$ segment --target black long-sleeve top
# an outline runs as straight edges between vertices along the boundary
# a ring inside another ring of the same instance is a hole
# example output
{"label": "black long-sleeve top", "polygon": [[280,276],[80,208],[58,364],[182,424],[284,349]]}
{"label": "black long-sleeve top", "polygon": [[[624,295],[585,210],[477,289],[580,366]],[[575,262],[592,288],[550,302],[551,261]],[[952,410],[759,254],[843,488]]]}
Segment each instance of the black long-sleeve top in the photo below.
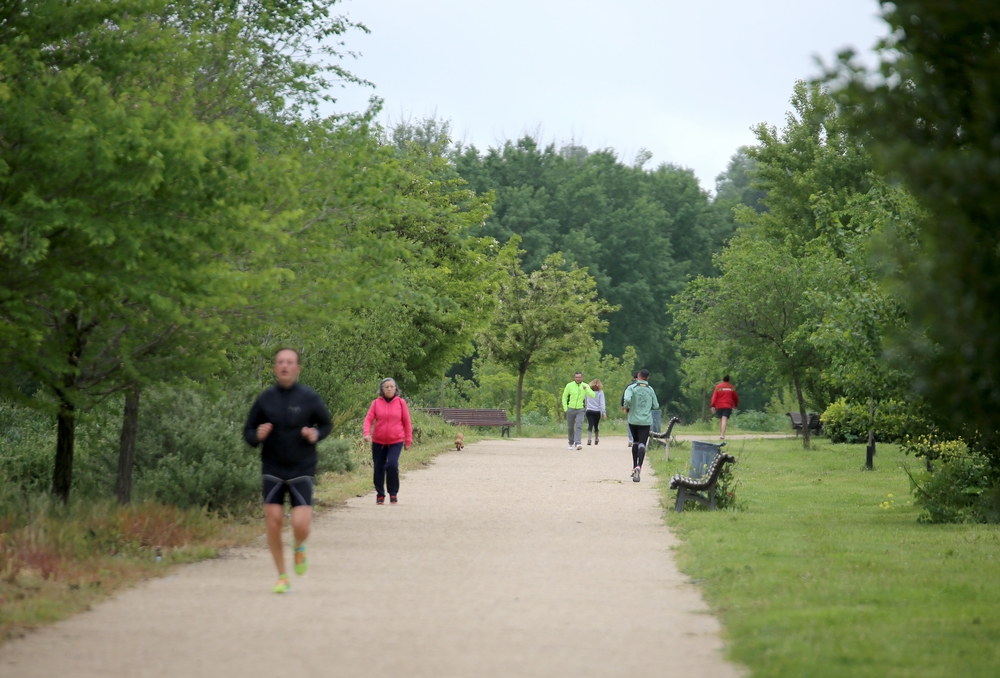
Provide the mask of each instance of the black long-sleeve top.
{"label": "black long-sleeve top", "polygon": [[328,436],[333,428],[330,413],[317,392],[296,382],[288,390],[276,385],[262,392],[253,404],[246,422],[244,436],[247,443],[254,447],[262,444],[257,435],[257,426],[270,422],[274,428],[264,440],[261,453],[263,473],[284,479],[315,475],[317,460],[316,446],[302,436],[302,427],[314,427],[319,431],[318,441]]}

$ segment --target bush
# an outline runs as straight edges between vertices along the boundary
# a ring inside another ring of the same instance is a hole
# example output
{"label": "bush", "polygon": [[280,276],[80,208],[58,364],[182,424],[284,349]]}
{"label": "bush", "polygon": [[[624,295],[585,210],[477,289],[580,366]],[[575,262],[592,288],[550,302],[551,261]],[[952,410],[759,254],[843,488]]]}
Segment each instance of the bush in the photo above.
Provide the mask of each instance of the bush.
{"label": "bush", "polygon": [[334,439],[328,438],[318,444],[317,449],[318,456],[317,475],[330,472],[343,473],[353,471],[356,465],[351,458],[352,441],[348,439]]}
{"label": "bush", "polygon": [[926,460],[926,471],[911,475],[916,503],[925,509],[918,519],[921,523],[1000,523],[1000,477],[990,465],[989,460],[982,452],[972,449],[961,439],[939,440],[929,435],[913,437],[907,436],[900,446],[903,452]]}
{"label": "bush", "polygon": [[[874,422],[875,438],[877,442],[893,443],[902,441],[906,436],[918,434],[929,429],[929,424],[916,405],[898,400],[887,400],[878,405]],[[867,403],[849,403],[844,397],[829,405],[821,417],[824,433],[835,443],[867,443],[869,410]]]}
{"label": "bush", "polygon": [[[56,418],[49,412],[7,402],[0,401],[0,476],[26,496],[49,492],[51,487],[56,445]],[[72,495],[90,498],[106,498],[113,489],[120,431],[121,400],[112,398],[91,410],[78,413],[74,457]]]}
{"label": "bush", "polygon": [[[934,472],[924,472],[910,477],[914,484],[916,503],[925,509],[917,520],[927,523],[1000,523],[1000,489],[985,457],[977,452],[969,451],[962,443],[951,447],[956,454],[939,457],[940,461]],[[963,447],[965,453],[957,453]]]}
{"label": "bush", "polygon": [[736,479],[734,473],[734,464],[726,464],[723,468],[719,476],[716,493],[716,507],[720,510],[742,510],[742,505],[738,502],[737,493],[738,488],[743,484]]}
{"label": "bush", "polygon": [[19,489],[27,495],[50,491],[54,461],[56,434],[54,418],[27,408],[0,402],[0,478],[5,486]]}
{"label": "bush", "polygon": [[138,498],[149,498],[183,507],[205,507],[209,509],[244,510],[259,503],[260,483],[259,451],[248,447],[243,439],[243,422],[253,397],[249,389],[230,391],[218,398],[194,387],[164,387],[145,393],[141,405],[136,447],[135,494]]}

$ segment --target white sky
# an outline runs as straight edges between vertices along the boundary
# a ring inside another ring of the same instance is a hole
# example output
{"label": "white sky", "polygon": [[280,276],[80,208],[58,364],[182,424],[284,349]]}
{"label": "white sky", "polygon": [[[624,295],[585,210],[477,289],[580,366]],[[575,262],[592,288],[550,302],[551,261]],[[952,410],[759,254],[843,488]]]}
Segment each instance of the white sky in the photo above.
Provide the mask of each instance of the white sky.
{"label": "white sky", "polygon": [[383,121],[432,116],[451,121],[454,137],[484,150],[528,133],[540,136],[542,143],[574,141],[591,149],[612,147],[628,163],[641,147],[654,153],[648,167],[668,162],[693,169],[705,189],[714,189],[715,178],[739,146],[755,142],[749,127],[762,121],[782,127],[794,81],[819,75],[818,56],[828,63],[845,46],[865,54],[886,31],[875,0],[618,0],[614,2],[587,0],[510,0],[487,2],[472,0],[345,0],[334,8],[371,29],[370,36],[355,30],[346,36],[347,48],[363,54],[343,65],[376,85],[375,91],[352,86],[336,93],[338,111],[362,110],[373,93],[384,99]]}

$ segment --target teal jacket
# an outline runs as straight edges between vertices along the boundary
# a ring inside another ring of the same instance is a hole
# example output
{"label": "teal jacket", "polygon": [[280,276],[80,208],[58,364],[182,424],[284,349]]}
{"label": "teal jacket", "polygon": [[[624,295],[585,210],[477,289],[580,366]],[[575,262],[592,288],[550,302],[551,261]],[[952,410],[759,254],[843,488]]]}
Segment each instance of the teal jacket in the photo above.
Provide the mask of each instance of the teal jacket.
{"label": "teal jacket", "polygon": [[646,426],[652,426],[652,410],[660,407],[656,394],[646,381],[638,380],[626,389],[624,397],[624,407],[628,409],[627,421],[631,424]]}
{"label": "teal jacket", "polygon": [[564,411],[571,409],[585,409],[585,395],[595,396],[595,392],[590,388],[589,384],[582,382],[578,384],[574,380],[568,383],[564,389],[562,396],[562,404]]}

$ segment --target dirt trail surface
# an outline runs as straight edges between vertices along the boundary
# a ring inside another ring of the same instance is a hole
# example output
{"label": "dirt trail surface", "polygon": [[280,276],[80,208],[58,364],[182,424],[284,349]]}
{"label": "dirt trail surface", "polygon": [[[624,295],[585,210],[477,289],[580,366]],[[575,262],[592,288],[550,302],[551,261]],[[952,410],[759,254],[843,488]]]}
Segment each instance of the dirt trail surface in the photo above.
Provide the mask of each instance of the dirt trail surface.
{"label": "dirt trail surface", "polygon": [[649,469],[638,485],[629,479],[630,455],[623,438],[607,438],[598,446],[570,452],[562,440],[485,441],[439,457],[427,468],[406,474],[397,506],[376,506],[373,493],[317,518],[309,543],[311,572],[293,579],[289,595],[272,594],[273,566],[265,548],[236,549],[221,558],[181,568],[172,576],[146,583],[73,618],[0,647],[0,675],[29,677],[254,676],[547,677],[669,676],[736,677],[744,672],[722,659],[719,623],[707,610],[697,589],[677,570],[670,553],[675,539],[664,525]]}

